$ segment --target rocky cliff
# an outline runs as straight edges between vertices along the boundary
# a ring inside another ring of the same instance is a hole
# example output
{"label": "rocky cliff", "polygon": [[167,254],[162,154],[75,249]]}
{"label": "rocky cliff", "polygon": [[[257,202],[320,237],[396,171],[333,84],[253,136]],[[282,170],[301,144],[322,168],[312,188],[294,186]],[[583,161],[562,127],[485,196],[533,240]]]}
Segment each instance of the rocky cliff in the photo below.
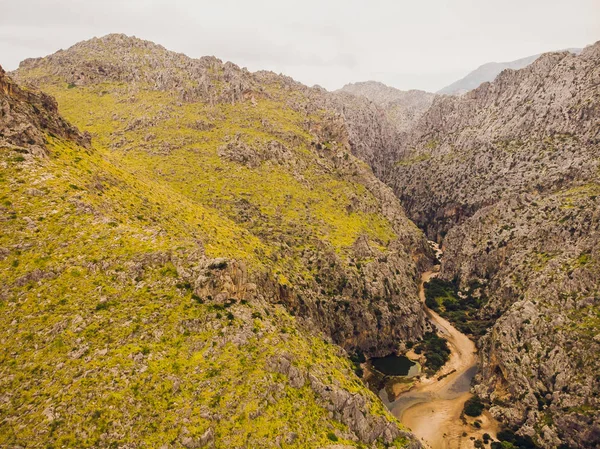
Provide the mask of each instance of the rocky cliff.
{"label": "rocky cliff", "polygon": [[28,146],[40,155],[44,153],[45,135],[51,133],[66,139],[70,139],[83,146],[89,146],[89,137],[81,134],[58,114],[58,107],[54,98],[41,92],[37,92],[22,88],[6,75],[4,70],[0,66],[0,93],[3,97],[0,126],[0,142],[5,146]]}
{"label": "rocky cliff", "polygon": [[600,444],[600,383],[597,374],[600,370],[597,356],[600,352],[600,296],[598,286],[600,275],[600,185],[596,181],[574,187],[560,189],[550,194],[523,194],[482,209],[461,225],[450,229],[445,241],[446,251],[442,273],[447,279],[458,278],[467,292],[484,297],[484,307],[478,312],[481,319],[496,319],[495,324],[479,342],[482,368],[477,379],[476,392],[491,403],[491,412],[505,423],[520,429],[522,434],[530,436],[542,447],[558,447],[590,448]]}
{"label": "rocky cliff", "polygon": [[518,71],[505,70],[493,83],[487,83],[462,97],[439,97],[414,127],[411,138],[404,146],[394,172],[388,179],[416,223],[423,227],[431,238],[440,238],[451,227],[460,222],[480,208],[517,193],[549,190],[594,176],[597,172],[598,124],[598,44],[589,47],[578,57],[567,52],[545,54],[529,67]]}
{"label": "rocky cliff", "polygon": [[493,83],[486,83],[461,97],[439,97],[416,124],[389,179],[412,219],[427,231],[428,236],[443,243],[445,253],[440,277],[457,283],[466,295],[478,297],[484,305],[478,312],[482,322],[492,320],[493,325],[479,342],[481,369],[475,391],[490,402],[493,414],[544,448],[590,448],[600,444],[598,363],[600,326],[598,319],[600,308],[598,250],[600,241],[598,191],[600,173],[600,42],[588,47],[578,56],[566,52],[545,54],[525,69],[503,71]]}
{"label": "rocky cliff", "polygon": [[[252,74],[215,58],[191,59],[142,40],[113,35],[85,42],[46,58],[24,62],[16,75],[20,81],[39,85],[57,97],[60,112],[87,134],[82,134],[58,115],[55,101],[44,93],[18,87],[1,72],[0,211],[4,231],[0,237],[2,361],[0,374],[1,444],[10,446],[129,447],[324,447],[335,443],[355,447],[419,447],[355,376],[347,351],[383,354],[402,348],[403,343],[421,337],[425,318],[417,296],[418,272],[429,264],[430,254],[422,234],[407,218],[392,191],[375,178],[369,168],[352,155],[347,125],[336,110],[322,110],[325,94],[271,73]],[[16,129],[27,129],[32,138],[24,141]],[[311,97],[323,102],[312,106]]]}

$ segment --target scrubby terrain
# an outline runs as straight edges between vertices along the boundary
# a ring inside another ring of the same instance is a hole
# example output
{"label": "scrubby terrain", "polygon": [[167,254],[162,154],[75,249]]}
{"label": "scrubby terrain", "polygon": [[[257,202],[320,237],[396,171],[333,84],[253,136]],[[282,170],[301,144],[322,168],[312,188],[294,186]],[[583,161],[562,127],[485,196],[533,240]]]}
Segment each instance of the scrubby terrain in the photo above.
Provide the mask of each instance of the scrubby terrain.
{"label": "scrubby terrain", "polygon": [[[600,445],[600,42],[575,55],[568,52],[544,54],[523,70],[505,70],[495,79],[459,97],[399,91],[376,82],[358,83],[332,93],[268,72],[253,73],[212,57],[192,59],[152,43],[118,34],[86,41],[44,58],[25,60],[10,78],[0,70],[0,311],[0,445],[11,447],[421,447],[356,376],[354,361],[444,342],[432,333],[418,295],[420,276],[431,269],[435,258],[425,236],[443,245],[441,271],[429,285],[425,302],[478,343],[480,368],[474,388],[480,402],[505,425],[505,447],[590,448]],[[430,357],[430,367],[438,368],[446,359]]]}
{"label": "scrubby terrain", "polygon": [[[12,447],[325,447],[338,444],[353,447],[420,447],[355,375],[347,353],[387,354],[424,333],[424,316],[417,294],[419,273],[431,258],[423,235],[406,217],[397,199],[350,151],[345,121],[335,112],[310,103],[309,97],[323,94],[269,73],[252,74],[213,58],[194,60],[138,39],[113,35],[85,42],[43,59],[26,61],[15,75],[21,84],[36,84],[57,98],[20,86],[0,72],[0,217],[3,231],[0,237],[0,347],[0,445]],[[58,109],[80,131],[60,117]]]}
{"label": "scrubby terrain", "polygon": [[119,35],[112,35],[88,41],[43,59],[25,61],[17,73],[18,79],[35,84],[56,97],[65,116],[81,129],[90,132],[98,146],[111,150],[110,155],[130,170],[162,184],[234,223],[242,232],[239,236],[205,241],[204,246],[230,245],[230,256],[244,258],[273,271],[283,300],[291,311],[314,321],[345,348],[380,354],[394,348],[394,338],[419,337],[424,322],[417,296],[418,265],[428,264],[428,248],[422,234],[406,216],[391,191],[376,179],[365,165],[351,156],[345,121],[334,111],[322,108],[322,93],[268,72],[251,74],[230,63],[223,64],[215,58],[191,59],[148,42]]}

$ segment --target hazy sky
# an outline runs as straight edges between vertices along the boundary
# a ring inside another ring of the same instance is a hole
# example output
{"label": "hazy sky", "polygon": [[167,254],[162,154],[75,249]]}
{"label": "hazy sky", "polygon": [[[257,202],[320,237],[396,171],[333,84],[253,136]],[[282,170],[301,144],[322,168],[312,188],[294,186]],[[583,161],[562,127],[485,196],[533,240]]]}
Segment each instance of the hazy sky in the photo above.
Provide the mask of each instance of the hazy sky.
{"label": "hazy sky", "polygon": [[600,0],[448,0],[302,0],[101,0],[0,0],[0,64],[7,70],[15,69],[22,59],[47,55],[82,40],[115,32],[128,34],[159,43],[167,48],[195,57],[213,55],[253,70],[265,69],[289,75],[308,85],[318,84],[329,89],[336,89],[349,82],[373,79],[403,89],[415,88],[436,91],[484,63],[512,60],[546,51],[571,47],[582,47],[600,39]]}

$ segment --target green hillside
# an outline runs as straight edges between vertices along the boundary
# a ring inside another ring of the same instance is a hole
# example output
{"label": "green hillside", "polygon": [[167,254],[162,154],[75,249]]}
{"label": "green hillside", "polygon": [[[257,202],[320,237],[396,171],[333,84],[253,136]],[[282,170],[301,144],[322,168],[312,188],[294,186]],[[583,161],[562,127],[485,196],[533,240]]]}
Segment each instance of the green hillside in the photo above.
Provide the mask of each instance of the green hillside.
{"label": "green hillside", "polygon": [[[361,447],[402,447],[412,440],[357,377],[345,349],[376,353],[421,336],[423,319],[416,294],[417,263],[423,258],[423,239],[396,202],[387,205],[381,200],[388,192],[362,163],[350,156],[342,128],[333,129],[334,117],[325,110],[302,114],[271,86],[241,102],[208,101],[201,98],[185,101],[177,89],[157,89],[146,80],[138,83],[109,79],[78,85],[40,66],[18,72],[19,81],[34,81],[57,98],[61,114],[91,136],[91,143],[59,118],[51,99],[28,89],[21,89],[2,74],[0,100],[7,114],[0,116],[0,271],[2,278],[0,293],[0,447],[326,447],[335,443]],[[34,138],[22,140],[5,130],[27,128]]]}

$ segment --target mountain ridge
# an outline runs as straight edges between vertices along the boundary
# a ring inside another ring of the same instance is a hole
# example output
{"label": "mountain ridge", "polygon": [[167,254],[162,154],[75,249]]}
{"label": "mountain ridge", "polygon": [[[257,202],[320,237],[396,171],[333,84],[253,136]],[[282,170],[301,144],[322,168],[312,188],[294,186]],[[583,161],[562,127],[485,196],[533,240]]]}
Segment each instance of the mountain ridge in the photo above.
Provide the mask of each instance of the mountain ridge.
{"label": "mountain ridge", "polygon": [[[19,81],[39,85],[57,98],[60,111],[92,138],[88,149],[60,136],[42,133],[46,155],[2,145],[1,216],[7,226],[0,241],[3,281],[2,346],[12,363],[2,363],[2,414],[2,443],[11,445],[96,447],[114,443],[131,447],[210,447],[253,446],[325,447],[335,441],[353,447],[421,447],[357,378],[346,350],[385,355],[424,333],[424,316],[417,293],[419,271],[430,263],[430,251],[422,234],[406,217],[396,197],[351,153],[345,124],[335,110],[319,110],[328,98],[306,110],[310,97],[323,94],[272,74],[251,75],[231,64],[222,64],[213,59],[192,60],[147,43],[114,35],[78,45],[49,57],[25,62],[15,75]],[[14,111],[35,109],[6,91],[2,92],[2,122],[14,127]]]}
{"label": "mountain ridge", "polygon": [[[483,82],[492,82],[502,71],[507,69],[518,70],[526,67],[532,63],[544,53],[534,55],[521,58],[516,60],[503,62],[491,62],[483,64],[460,79],[441,89],[436,92],[437,94],[456,95],[461,95],[480,86]],[[568,51],[574,54],[578,54],[584,49],[578,48],[569,48],[561,51]]]}

